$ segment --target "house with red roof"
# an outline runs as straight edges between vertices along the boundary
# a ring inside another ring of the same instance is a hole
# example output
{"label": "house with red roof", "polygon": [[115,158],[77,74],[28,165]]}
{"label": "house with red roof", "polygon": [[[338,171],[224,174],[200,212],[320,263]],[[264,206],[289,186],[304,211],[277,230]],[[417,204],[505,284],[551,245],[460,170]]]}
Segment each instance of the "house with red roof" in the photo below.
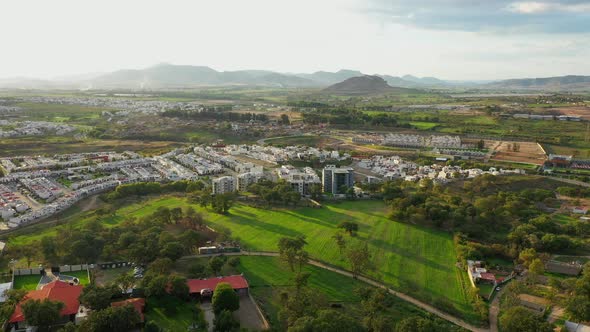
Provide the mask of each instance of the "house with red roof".
{"label": "house with red roof", "polygon": [[219,283],[226,283],[230,284],[235,291],[240,295],[247,295],[249,287],[247,280],[241,275],[233,275],[235,276],[219,277],[204,279],[188,279],[187,284],[189,288],[189,295],[204,295],[208,293],[211,294]]}
{"label": "house with red roof", "polygon": [[140,323],[144,323],[145,319],[144,315],[146,303],[144,298],[131,298],[125,300],[111,303],[112,308],[113,307],[119,307],[128,305],[132,305],[134,307],[138,314],[140,318]]}
{"label": "house with red roof", "polygon": [[61,312],[63,323],[67,323],[69,321],[75,321],[75,317],[79,310],[80,306],[79,297],[84,286],[78,285],[72,285],[69,283],[57,280],[44,285],[41,289],[30,291],[17,305],[14,312],[8,321],[17,330],[22,330],[27,328],[24,314],[21,305],[30,300],[49,300],[63,303],[64,307]]}

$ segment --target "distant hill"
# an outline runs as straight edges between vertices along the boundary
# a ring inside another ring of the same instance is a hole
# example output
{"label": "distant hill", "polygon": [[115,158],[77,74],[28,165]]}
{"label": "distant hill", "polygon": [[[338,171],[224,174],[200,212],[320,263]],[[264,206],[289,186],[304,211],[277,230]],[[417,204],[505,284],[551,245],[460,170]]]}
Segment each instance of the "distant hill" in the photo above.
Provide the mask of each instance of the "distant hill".
{"label": "distant hill", "polygon": [[361,71],[348,70],[344,69],[337,72],[318,71],[311,74],[296,74],[297,76],[311,80],[327,86],[327,85],[331,85],[336,83],[341,82],[349,78],[365,75]]}
{"label": "distant hill", "polygon": [[494,82],[481,86],[484,88],[509,89],[518,90],[533,90],[556,91],[590,91],[590,76],[582,76],[571,75],[567,76],[540,78],[513,79]]}
{"label": "distant hill", "polygon": [[184,66],[165,64],[162,64],[139,70],[121,70],[103,75],[91,81],[93,87],[108,88],[126,87],[137,88],[162,88],[207,86],[230,85],[259,85],[285,87],[317,86],[319,84],[305,78],[268,71],[258,70],[249,70],[220,72],[205,66]]}
{"label": "distant hill", "polygon": [[415,92],[415,90],[397,87],[393,87],[387,84],[387,82],[383,78],[379,76],[364,75],[350,78],[330,86],[322,90],[323,92],[332,94],[353,95],[358,95],[379,94],[400,92],[398,93],[409,92]]}

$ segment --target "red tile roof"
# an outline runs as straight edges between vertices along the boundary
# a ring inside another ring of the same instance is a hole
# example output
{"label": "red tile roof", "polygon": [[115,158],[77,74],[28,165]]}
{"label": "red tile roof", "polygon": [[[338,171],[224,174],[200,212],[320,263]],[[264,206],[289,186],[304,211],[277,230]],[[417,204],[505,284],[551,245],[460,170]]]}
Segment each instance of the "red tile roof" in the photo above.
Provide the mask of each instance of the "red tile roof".
{"label": "red tile roof", "polygon": [[144,309],[146,304],[144,298],[132,298],[122,301],[120,301],[111,303],[112,308],[113,307],[117,307],[124,306],[129,304],[133,305],[140,317],[140,322],[144,323]]}
{"label": "red tile roof", "polygon": [[45,285],[39,290],[34,290],[27,293],[27,294],[16,307],[9,321],[11,323],[20,322],[25,320],[24,314],[22,311],[21,305],[25,302],[32,299],[37,300],[43,300],[47,299],[64,303],[64,307],[61,312],[62,316],[77,314],[80,304],[78,299],[84,286],[78,285],[70,285],[69,283],[61,281],[55,281]]}
{"label": "red tile roof", "polygon": [[489,273],[481,273],[480,275],[481,279],[495,281],[496,279],[494,275],[495,274]]}
{"label": "red tile roof", "polygon": [[204,279],[188,279],[187,283],[189,287],[189,293],[200,293],[204,289],[209,289],[213,290],[216,288],[217,284],[223,282],[228,283],[232,286],[234,290],[248,288],[249,286],[247,280],[243,276],[239,275],[235,275],[233,276],[223,277]]}

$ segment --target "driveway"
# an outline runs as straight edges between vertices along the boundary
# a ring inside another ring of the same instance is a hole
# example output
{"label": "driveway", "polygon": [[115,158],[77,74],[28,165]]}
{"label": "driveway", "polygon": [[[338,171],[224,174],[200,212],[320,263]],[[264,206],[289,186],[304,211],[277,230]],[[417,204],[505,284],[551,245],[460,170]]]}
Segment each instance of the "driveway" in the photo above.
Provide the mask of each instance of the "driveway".
{"label": "driveway", "polygon": [[215,316],[212,307],[211,302],[205,301],[207,302],[202,302],[200,306],[204,313],[205,320],[207,321],[208,327],[208,332],[212,332],[214,327],[214,320]]}

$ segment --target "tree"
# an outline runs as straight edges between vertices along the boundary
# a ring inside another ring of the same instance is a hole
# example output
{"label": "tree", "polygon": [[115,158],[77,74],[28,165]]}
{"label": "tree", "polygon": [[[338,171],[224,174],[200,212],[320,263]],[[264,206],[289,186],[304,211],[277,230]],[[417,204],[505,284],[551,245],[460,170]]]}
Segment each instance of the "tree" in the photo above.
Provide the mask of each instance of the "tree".
{"label": "tree", "polygon": [[181,208],[180,207],[176,207],[170,210],[170,217],[172,221],[176,223],[177,222],[182,218],[183,213]]}
{"label": "tree", "polygon": [[294,271],[294,265],[298,260],[302,259],[305,254],[302,253],[304,245],[307,243],[302,235],[295,238],[283,237],[279,239],[278,248],[279,246],[279,255],[281,259],[287,263],[292,271]]}
{"label": "tree", "polygon": [[95,284],[91,284],[83,288],[82,292],[79,298],[80,302],[85,306],[93,310],[101,310],[106,308],[110,306],[111,300],[119,291],[114,287],[104,286],[106,287],[99,286]]}
{"label": "tree", "polygon": [[169,258],[158,258],[151,263],[148,268],[148,272],[153,274],[160,275],[165,275],[169,274],[173,266],[173,261]]}
{"label": "tree", "polygon": [[477,149],[482,150],[485,148],[485,143],[483,139],[481,141],[480,139],[477,143]]}
{"label": "tree", "polygon": [[191,278],[202,278],[206,276],[205,270],[205,266],[197,262],[195,262],[190,265],[188,269],[190,279]]}
{"label": "tree", "polygon": [[235,256],[230,258],[227,263],[228,265],[235,268],[236,267],[240,264],[240,258],[239,256]]}
{"label": "tree", "polygon": [[322,197],[322,186],[319,184],[312,184],[309,189],[309,194],[310,192],[311,199],[316,200],[316,201],[321,199]]}
{"label": "tree", "polygon": [[187,279],[180,276],[174,275],[169,277],[168,284],[169,285],[171,294],[181,299],[187,299],[189,295],[189,288],[187,283]]}
{"label": "tree", "polygon": [[232,312],[238,310],[240,306],[239,300],[239,296],[235,292],[230,284],[224,282],[217,284],[217,285],[214,291],[212,299],[212,303],[213,311],[218,314],[225,310]]}
{"label": "tree", "polygon": [[536,258],[534,259],[533,259],[529,266],[529,271],[534,274],[538,275],[542,275],[544,272],[544,265],[540,258]]}
{"label": "tree", "polygon": [[119,307],[109,307],[105,309],[91,312],[89,316],[80,325],[80,331],[95,332],[103,332],[107,331],[112,332],[126,332],[134,329],[140,321],[139,315],[132,305],[127,305]]}
{"label": "tree", "polygon": [[340,255],[343,255],[344,250],[346,246],[346,241],[343,236],[342,233],[339,232],[332,236],[332,237],[335,241],[339,249],[340,253]]}
{"label": "tree", "polygon": [[143,332],[160,332],[163,330],[153,321],[149,321],[145,324]]}
{"label": "tree", "polygon": [[225,257],[219,256],[214,256],[216,257],[212,257],[209,261],[209,267],[213,273],[213,274],[218,275],[223,267],[225,263]]}
{"label": "tree", "polygon": [[347,232],[348,232],[350,236],[354,236],[354,232],[358,231],[358,224],[354,222],[344,221],[338,225],[338,227],[343,229]]}
{"label": "tree", "polygon": [[519,259],[523,264],[525,267],[529,267],[530,264],[537,258],[537,254],[535,249],[533,248],[529,248],[522,250],[519,255]]}
{"label": "tree", "polygon": [[288,115],[286,114],[281,114],[281,123],[284,125],[288,125],[290,124],[290,120]]}
{"label": "tree", "polygon": [[367,243],[363,244],[365,245],[358,246],[354,248],[350,248],[347,253],[347,256],[351,265],[351,269],[353,274],[353,278],[357,278],[361,274],[372,267],[371,258]]}
{"label": "tree", "polygon": [[146,275],[142,282],[145,293],[149,297],[153,296],[156,297],[165,296],[168,284],[168,280],[166,276],[162,275],[150,276]]}
{"label": "tree", "polygon": [[184,248],[182,244],[179,242],[175,241],[173,242],[169,242],[165,244],[161,250],[160,254],[174,261],[178,260],[182,256],[184,252]]}
{"label": "tree", "polygon": [[240,325],[238,321],[234,318],[232,312],[228,310],[223,310],[215,315],[214,323],[214,327],[213,332],[235,332],[239,331]]}
{"label": "tree", "polygon": [[509,332],[549,332],[553,331],[551,324],[545,322],[541,316],[538,316],[521,306],[515,306],[504,312],[500,317],[500,324],[502,331]]}
{"label": "tree", "polygon": [[122,293],[127,293],[130,289],[134,287],[136,281],[132,273],[128,272],[129,273],[124,273],[119,275],[114,281],[114,284],[118,286]]}
{"label": "tree", "polygon": [[61,311],[65,305],[61,302],[52,301],[47,299],[43,300],[32,300],[27,301],[21,305],[22,311],[26,321],[29,326],[34,326],[38,327],[39,331],[49,331],[51,326],[60,321],[61,317]]}
{"label": "tree", "polygon": [[64,325],[61,329],[58,330],[58,332],[78,332],[78,327],[72,322],[68,322],[68,323]]}
{"label": "tree", "polygon": [[289,327],[288,332],[356,332],[363,331],[363,329],[355,318],[343,314],[334,310],[322,310],[317,313],[317,317],[304,316],[296,320],[293,326]]}
{"label": "tree", "polygon": [[582,277],[575,281],[575,285],[573,288],[573,294],[568,299],[566,307],[567,311],[571,314],[572,318],[578,320],[582,321],[586,321],[590,320],[590,262],[585,264],[583,271]]}

